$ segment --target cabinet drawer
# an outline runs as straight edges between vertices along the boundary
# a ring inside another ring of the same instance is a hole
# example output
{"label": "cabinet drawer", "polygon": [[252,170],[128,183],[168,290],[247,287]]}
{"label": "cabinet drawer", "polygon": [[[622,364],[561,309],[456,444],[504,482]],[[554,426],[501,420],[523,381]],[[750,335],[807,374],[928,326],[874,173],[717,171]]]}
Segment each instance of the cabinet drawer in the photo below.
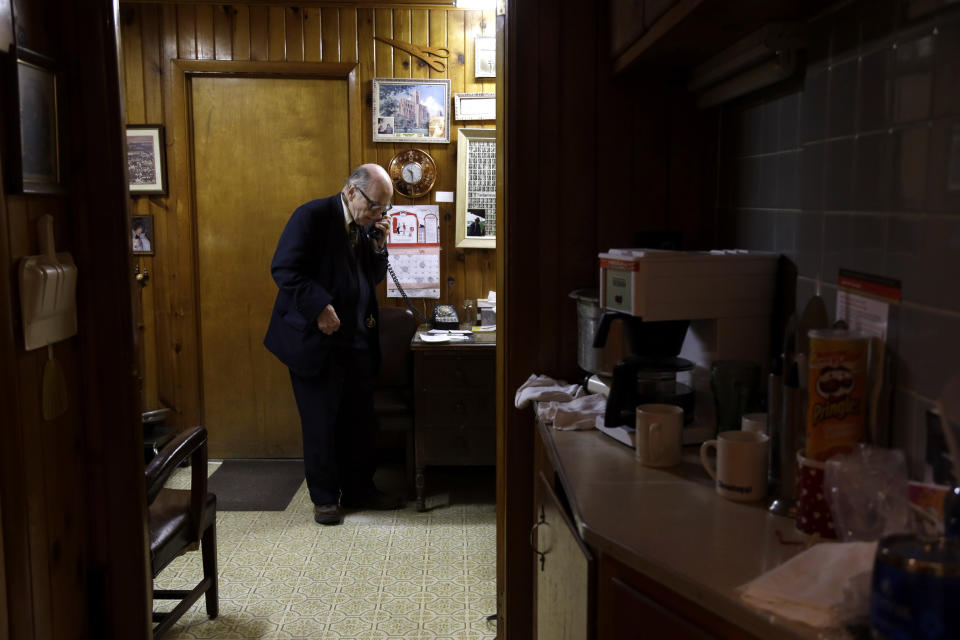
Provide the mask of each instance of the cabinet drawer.
{"label": "cabinet drawer", "polygon": [[493,429],[418,429],[416,433],[416,462],[417,466],[436,465],[492,465],[496,463],[496,435]]}
{"label": "cabinet drawer", "polygon": [[494,395],[490,393],[464,393],[453,390],[445,391],[423,391],[416,408],[416,416],[418,428],[452,428],[461,427],[493,430],[495,422],[494,411]]}
{"label": "cabinet drawer", "polygon": [[449,389],[480,390],[489,390],[493,389],[495,377],[495,363],[492,354],[475,356],[450,356],[422,354],[422,362],[417,364],[420,375],[418,382],[422,390]]}

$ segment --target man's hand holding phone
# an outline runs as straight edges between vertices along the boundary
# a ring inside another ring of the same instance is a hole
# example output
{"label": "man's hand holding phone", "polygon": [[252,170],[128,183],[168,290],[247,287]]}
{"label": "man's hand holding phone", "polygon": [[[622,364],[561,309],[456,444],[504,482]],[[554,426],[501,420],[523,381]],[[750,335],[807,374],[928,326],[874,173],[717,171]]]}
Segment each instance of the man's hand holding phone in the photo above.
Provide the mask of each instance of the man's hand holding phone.
{"label": "man's hand holding phone", "polygon": [[376,243],[378,250],[382,250],[385,245],[390,226],[390,217],[388,214],[384,214],[380,219],[375,222],[375,227],[372,235]]}

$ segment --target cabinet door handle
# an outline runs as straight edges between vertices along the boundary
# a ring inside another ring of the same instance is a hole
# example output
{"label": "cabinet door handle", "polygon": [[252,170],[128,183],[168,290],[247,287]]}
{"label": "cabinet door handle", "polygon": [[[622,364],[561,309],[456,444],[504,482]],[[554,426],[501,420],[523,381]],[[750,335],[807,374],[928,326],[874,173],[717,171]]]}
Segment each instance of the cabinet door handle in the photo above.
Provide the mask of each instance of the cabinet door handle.
{"label": "cabinet door handle", "polygon": [[529,536],[529,543],[532,550],[539,558],[541,572],[544,572],[545,556],[548,551],[540,551],[537,546],[534,540],[534,537],[541,525],[549,525],[545,520],[545,515],[543,507],[541,505],[540,518],[532,527]]}

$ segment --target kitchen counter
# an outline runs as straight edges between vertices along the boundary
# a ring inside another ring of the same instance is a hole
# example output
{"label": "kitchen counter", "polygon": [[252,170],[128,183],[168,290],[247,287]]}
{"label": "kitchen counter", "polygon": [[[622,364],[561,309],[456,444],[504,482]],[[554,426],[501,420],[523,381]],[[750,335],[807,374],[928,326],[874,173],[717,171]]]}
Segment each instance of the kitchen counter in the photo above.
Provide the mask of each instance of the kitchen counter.
{"label": "kitchen counter", "polygon": [[793,520],[767,513],[763,503],[739,503],[720,498],[699,460],[699,445],[685,447],[681,466],[665,470],[646,467],[635,461],[633,450],[598,431],[557,431],[537,422],[537,427],[570,505],[575,527],[583,541],[598,553],[607,555],[759,638],[847,638],[845,631],[828,633],[774,616],[744,604],[735,589],[789,559],[804,549],[805,536],[795,530]]}

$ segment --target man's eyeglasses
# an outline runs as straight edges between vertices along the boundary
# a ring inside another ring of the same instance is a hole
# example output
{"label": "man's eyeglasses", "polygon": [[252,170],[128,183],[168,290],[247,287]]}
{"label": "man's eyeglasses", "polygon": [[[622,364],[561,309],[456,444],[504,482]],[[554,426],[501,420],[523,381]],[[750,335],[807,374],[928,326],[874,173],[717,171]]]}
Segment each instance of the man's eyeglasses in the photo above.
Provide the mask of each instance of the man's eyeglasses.
{"label": "man's eyeglasses", "polygon": [[392,204],[389,203],[385,204],[380,204],[373,201],[364,193],[360,187],[354,184],[354,188],[361,194],[366,201],[370,210],[376,212],[383,214],[385,214],[392,208]]}

